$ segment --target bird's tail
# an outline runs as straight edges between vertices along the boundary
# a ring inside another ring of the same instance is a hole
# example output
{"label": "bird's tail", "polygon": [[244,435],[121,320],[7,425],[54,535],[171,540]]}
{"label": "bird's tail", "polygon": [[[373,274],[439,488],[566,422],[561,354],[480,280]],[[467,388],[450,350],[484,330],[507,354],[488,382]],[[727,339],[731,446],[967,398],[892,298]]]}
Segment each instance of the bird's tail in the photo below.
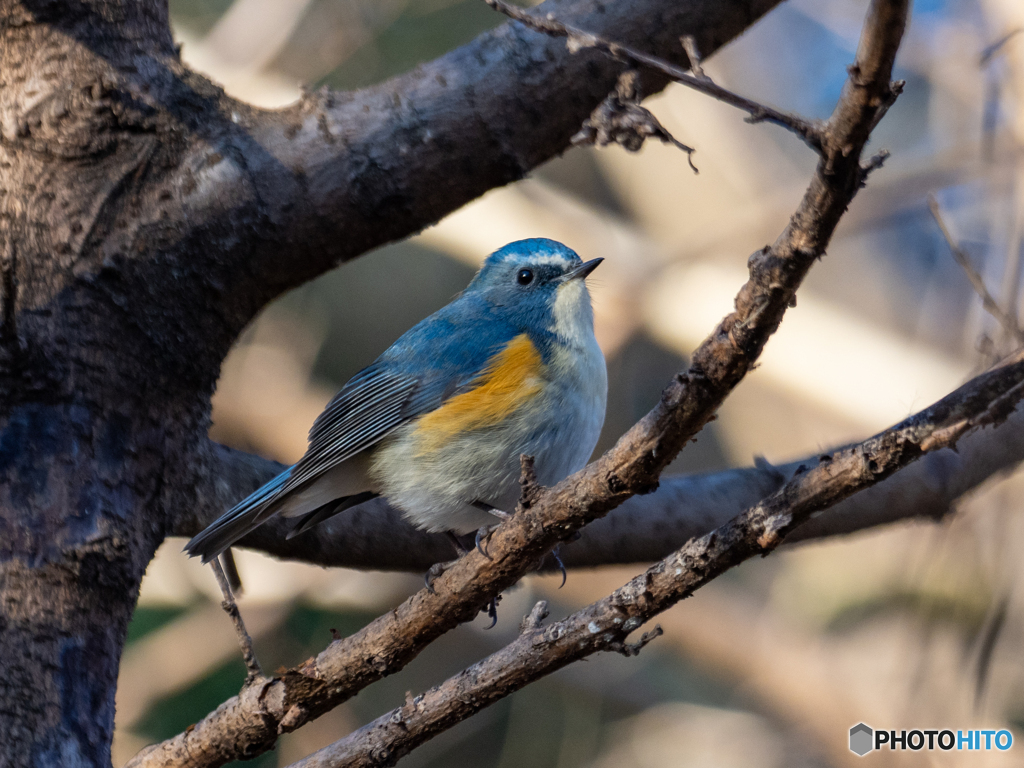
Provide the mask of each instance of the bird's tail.
{"label": "bird's tail", "polygon": [[187,543],[184,549],[192,556],[201,556],[204,564],[209,562],[224,552],[235,542],[253,530],[275,514],[278,506],[274,502],[278,500],[281,489],[290,476],[291,467],[261,487],[230,509]]}
{"label": "bird's tail", "polygon": [[338,498],[311,511],[302,516],[294,527],[287,534],[286,539],[291,539],[313,528],[322,522],[350,508],[378,497],[379,493],[372,491],[366,491]]}

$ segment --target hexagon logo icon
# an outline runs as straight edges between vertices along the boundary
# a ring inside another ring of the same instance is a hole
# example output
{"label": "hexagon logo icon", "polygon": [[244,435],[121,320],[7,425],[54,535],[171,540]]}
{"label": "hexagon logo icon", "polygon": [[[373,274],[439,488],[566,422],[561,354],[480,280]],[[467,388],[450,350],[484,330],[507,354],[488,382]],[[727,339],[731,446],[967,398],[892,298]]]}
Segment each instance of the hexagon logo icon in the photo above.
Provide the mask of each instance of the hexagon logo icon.
{"label": "hexagon logo icon", "polygon": [[859,756],[864,756],[873,750],[873,730],[866,723],[861,722],[851,728],[849,732],[849,746],[850,750]]}

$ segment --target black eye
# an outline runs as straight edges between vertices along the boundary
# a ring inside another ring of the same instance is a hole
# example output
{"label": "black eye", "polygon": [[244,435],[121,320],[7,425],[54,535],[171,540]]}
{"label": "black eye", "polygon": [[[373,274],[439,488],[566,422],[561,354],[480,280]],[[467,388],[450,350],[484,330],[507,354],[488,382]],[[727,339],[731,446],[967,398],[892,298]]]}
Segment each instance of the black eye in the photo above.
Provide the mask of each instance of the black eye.
{"label": "black eye", "polygon": [[518,272],[517,277],[517,282],[521,285],[527,285],[532,282],[534,276],[532,270],[528,269],[523,269]]}

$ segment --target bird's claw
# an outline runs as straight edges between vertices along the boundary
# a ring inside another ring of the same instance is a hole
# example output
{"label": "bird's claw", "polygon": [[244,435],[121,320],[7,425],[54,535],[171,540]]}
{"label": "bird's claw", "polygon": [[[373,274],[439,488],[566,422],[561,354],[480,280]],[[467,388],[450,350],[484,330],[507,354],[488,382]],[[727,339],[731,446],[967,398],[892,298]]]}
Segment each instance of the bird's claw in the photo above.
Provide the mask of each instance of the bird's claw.
{"label": "bird's claw", "polygon": [[560,546],[556,546],[551,552],[551,553],[559,568],[562,576],[562,580],[559,589],[561,589],[565,585],[567,578],[567,573],[566,568],[560,557],[559,552]]}
{"label": "bird's claw", "polygon": [[424,581],[426,588],[431,594],[436,594],[432,583],[447,570],[455,561],[449,562],[440,562],[433,564],[424,575]]}
{"label": "bird's claw", "polygon": [[491,624],[484,628],[487,630],[491,629],[497,624],[497,605],[501,597],[499,594],[489,602],[486,608],[486,614],[492,619]]}
{"label": "bird's claw", "polygon": [[497,527],[497,525],[486,525],[479,528],[476,533],[475,541],[476,549],[482,555],[489,560],[492,559],[487,550],[487,544],[491,535]]}

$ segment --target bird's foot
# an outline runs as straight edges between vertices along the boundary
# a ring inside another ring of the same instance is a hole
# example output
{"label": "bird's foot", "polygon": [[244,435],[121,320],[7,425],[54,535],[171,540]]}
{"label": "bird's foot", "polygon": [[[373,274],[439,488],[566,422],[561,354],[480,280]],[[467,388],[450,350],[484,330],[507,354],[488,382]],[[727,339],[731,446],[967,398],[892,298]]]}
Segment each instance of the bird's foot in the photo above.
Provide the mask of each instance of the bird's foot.
{"label": "bird's foot", "polygon": [[487,550],[487,544],[492,534],[498,526],[498,524],[484,525],[477,530],[475,540],[476,550],[488,560],[492,559]]}
{"label": "bird's foot", "polygon": [[[491,559],[487,550],[487,543],[491,535],[500,523],[490,525],[481,526],[476,533],[476,548],[486,559]],[[504,522],[512,518],[512,514],[499,509],[488,503],[483,501],[479,500],[472,502],[472,506],[496,517],[502,522]]]}
{"label": "bird's foot", "polygon": [[434,564],[424,575],[424,581],[426,588],[431,594],[435,593],[432,583],[457,561],[450,561],[448,562],[439,562]]}
{"label": "bird's foot", "polygon": [[489,602],[486,607],[485,610],[487,614],[491,619],[491,624],[484,628],[488,630],[491,629],[496,625],[497,619],[497,606],[501,599],[501,595],[498,595]]}

